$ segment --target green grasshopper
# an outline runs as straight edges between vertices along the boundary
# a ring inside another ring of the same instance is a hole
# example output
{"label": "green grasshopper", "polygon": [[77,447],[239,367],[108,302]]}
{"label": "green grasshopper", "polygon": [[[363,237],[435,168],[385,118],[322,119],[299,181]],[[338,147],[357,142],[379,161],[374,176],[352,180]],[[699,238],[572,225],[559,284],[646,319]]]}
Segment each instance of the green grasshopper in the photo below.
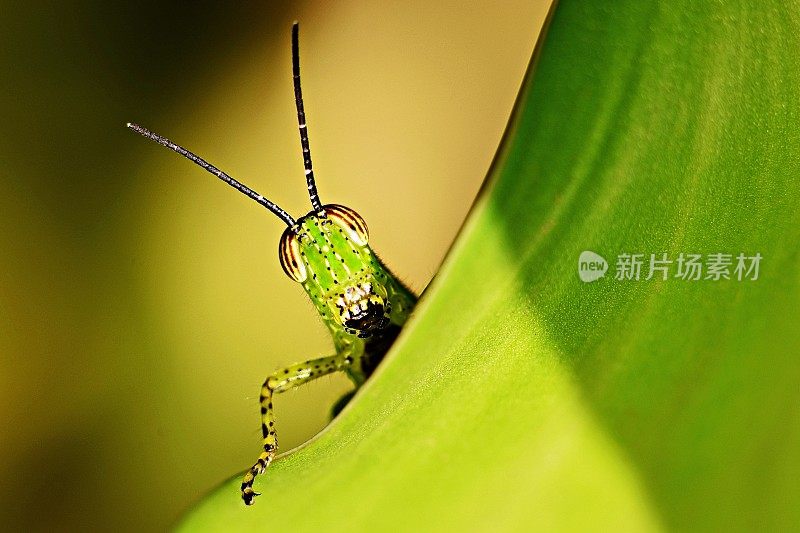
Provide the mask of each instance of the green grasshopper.
{"label": "green grasshopper", "polygon": [[334,407],[334,415],[343,407],[373,372],[395,340],[416,304],[417,296],[395,277],[369,247],[367,224],[355,211],[342,205],[321,203],[315,183],[300,81],[299,62],[298,24],[294,23],[292,30],[292,53],[294,90],[307,186],[312,208],[311,212],[296,220],[277,205],[194,154],[169,140],[138,125],[129,123],[128,128],[180,154],[265,207],[288,225],[280,240],[278,254],[283,269],[290,278],[302,285],[332,335],[336,354],[292,365],[269,375],[261,387],[260,401],[263,441],[263,451],[244,477],[241,487],[241,496],[245,504],[250,505],[258,494],[252,487],[256,476],[264,472],[275,457],[278,444],[274,426],[273,395],[301,385],[322,376],[336,372],[344,372],[355,385],[355,389],[343,397]]}

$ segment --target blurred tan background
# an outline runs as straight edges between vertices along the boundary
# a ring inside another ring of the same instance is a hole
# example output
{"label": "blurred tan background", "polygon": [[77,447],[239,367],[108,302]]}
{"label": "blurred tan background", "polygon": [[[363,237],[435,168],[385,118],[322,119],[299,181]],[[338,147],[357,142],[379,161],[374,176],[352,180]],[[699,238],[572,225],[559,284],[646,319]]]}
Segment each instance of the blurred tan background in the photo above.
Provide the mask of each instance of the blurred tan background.
{"label": "blurred tan background", "polygon": [[[394,2],[310,1],[182,8],[149,1],[128,7],[100,2],[67,3],[47,9],[4,3],[0,26],[0,117],[0,255],[0,422],[0,530],[163,530],[210,487],[252,464],[259,450],[258,390],[265,376],[282,365],[332,352],[331,343],[302,290],[282,273],[276,253],[282,222],[182,158],[124,129],[133,120],[188,147],[298,216],[308,211],[291,83],[290,24],[301,21],[301,64],[313,159],[322,201],[348,204],[360,212],[370,226],[372,247],[417,291],[424,288],[437,269],[480,186],[503,131],[550,1]],[[278,397],[275,404],[282,451],[308,440],[326,424],[330,405],[350,384],[338,375]]]}

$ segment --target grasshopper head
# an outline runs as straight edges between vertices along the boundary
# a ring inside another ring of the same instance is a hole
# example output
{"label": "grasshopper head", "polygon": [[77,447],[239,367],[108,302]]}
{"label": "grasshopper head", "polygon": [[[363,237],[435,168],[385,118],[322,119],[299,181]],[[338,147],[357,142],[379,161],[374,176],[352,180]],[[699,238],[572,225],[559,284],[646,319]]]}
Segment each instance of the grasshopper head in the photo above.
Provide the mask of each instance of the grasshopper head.
{"label": "grasshopper head", "polygon": [[292,34],[292,66],[295,97],[307,188],[313,210],[307,215],[297,220],[273,202],[181,146],[136,124],[128,124],[129,128],[183,156],[253,200],[274,214],[288,226],[280,241],[279,254],[282,267],[289,277],[302,284],[329,327],[365,338],[389,325],[391,309],[388,295],[392,279],[368,246],[367,226],[356,212],[344,206],[333,204],[322,205],[318,195],[311,160],[306,119],[300,83],[298,29],[295,23]]}
{"label": "grasshopper head", "polygon": [[388,278],[384,269],[368,245],[368,231],[364,220],[352,209],[337,204],[326,204],[319,213],[313,212],[298,220],[295,225],[285,231],[280,241],[279,256],[282,267],[290,278],[302,284],[325,321],[340,327],[348,333],[364,338],[388,326],[391,309],[388,298],[386,285]]}

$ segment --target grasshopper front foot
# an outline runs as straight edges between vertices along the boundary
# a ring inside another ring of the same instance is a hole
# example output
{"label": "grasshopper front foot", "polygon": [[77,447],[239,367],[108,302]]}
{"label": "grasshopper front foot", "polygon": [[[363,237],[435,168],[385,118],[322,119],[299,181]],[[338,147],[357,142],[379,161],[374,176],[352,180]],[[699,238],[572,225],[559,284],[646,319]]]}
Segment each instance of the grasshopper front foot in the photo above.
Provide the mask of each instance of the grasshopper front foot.
{"label": "grasshopper front foot", "polygon": [[255,493],[251,487],[248,487],[242,490],[242,498],[245,504],[249,506],[253,504],[255,496],[258,496],[262,493]]}
{"label": "grasshopper front foot", "polygon": [[[252,486],[256,476],[264,472],[273,459],[275,452],[275,448],[265,444],[265,449],[259,457],[257,461],[247,472],[241,485],[241,496],[244,503],[249,506],[253,504],[255,497],[260,495],[260,493],[255,492]],[[272,435],[274,440],[274,432]]]}

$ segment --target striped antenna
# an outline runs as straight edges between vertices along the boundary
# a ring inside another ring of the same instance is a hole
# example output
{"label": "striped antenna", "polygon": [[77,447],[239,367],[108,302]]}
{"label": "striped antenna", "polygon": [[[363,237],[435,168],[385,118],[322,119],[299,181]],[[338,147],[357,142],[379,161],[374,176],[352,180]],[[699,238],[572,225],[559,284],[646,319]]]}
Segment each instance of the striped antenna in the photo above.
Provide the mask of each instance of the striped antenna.
{"label": "striped antenna", "polygon": [[194,154],[166,138],[151,132],[145,128],[133,123],[128,123],[126,127],[170,149],[183,156],[257,202],[277,216],[290,227],[294,226],[295,220],[285,211],[274,203],[264,197]]}
{"label": "striped antenna", "polygon": [[292,29],[292,47],[293,81],[302,151],[303,151],[304,165],[308,191],[312,206],[318,216],[324,217],[325,213],[318,195],[314,177],[310,152],[306,119],[304,109],[300,78],[298,30],[299,26],[298,22],[294,22]]}

